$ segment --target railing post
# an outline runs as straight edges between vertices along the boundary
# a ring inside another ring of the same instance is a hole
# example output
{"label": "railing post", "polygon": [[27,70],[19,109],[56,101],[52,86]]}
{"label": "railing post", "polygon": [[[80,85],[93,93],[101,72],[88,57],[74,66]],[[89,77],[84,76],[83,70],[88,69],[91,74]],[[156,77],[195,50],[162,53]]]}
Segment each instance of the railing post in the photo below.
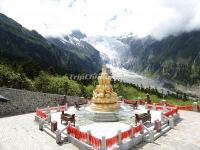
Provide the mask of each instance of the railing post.
{"label": "railing post", "polygon": [[101,150],[106,150],[107,149],[106,140],[105,136],[102,136],[101,145]]}
{"label": "railing post", "polygon": [[36,107],[36,113],[37,111],[37,110],[40,108]]}
{"label": "railing post", "polygon": [[80,129],[79,126],[75,126],[75,127],[78,131]]}
{"label": "railing post", "polygon": [[91,145],[90,144],[90,138],[89,138],[91,134],[91,131],[89,129],[87,132],[87,142],[86,140],[87,144]]}
{"label": "railing post", "polygon": [[149,138],[151,143],[154,142],[154,134],[153,130],[150,130],[149,134]]}
{"label": "railing post", "polygon": [[39,130],[43,131],[44,121],[42,118],[40,119],[39,120]]}
{"label": "railing post", "polygon": [[69,110],[68,109],[68,104],[66,102],[65,107],[65,111]]}
{"label": "railing post", "polygon": [[142,120],[140,120],[139,123],[141,124],[142,128],[143,129],[139,132],[142,134],[144,133],[144,129]]}
{"label": "railing post", "polygon": [[178,112],[176,115],[176,119],[179,119],[180,118],[180,114]]}
{"label": "railing post", "polygon": [[169,118],[169,125],[173,130],[174,126],[174,122],[173,117],[171,118]]}
{"label": "railing post", "polygon": [[39,116],[35,115],[35,121],[39,121]]}
{"label": "railing post", "polygon": [[69,120],[67,123],[67,134],[69,134],[68,131],[68,127],[69,127],[71,122]]}
{"label": "railing post", "polygon": [[164,114],[162,110],[161,113],[161,122],[164,122],[165,118],[164,120]]}
{"label": "railing post", "polygon": [[133,126],[131,124],[130,127],[131,131],[130,138],[133,138],[134,137]]}
{"label": "railing post", "polygon": [[145,104],[145,109],[148,109],[148,106],[146,101]]}
{"label": "railing post", "polygon": [[60,112],[60,105],[58,103],[57,108],[57,112]]}
{"label": "railing post", "polygon": [[71,122],[69,120],[68,122],[68,126],[69,126]]}
{"label": "railing post", "polygon": [[162,105],[166,104],[166,100],[164,98],[162,101]]}
{"label": "railing post", "polygon": [[47,107],[45,112],[47,113],[45,114],[49,114],[50,113],[50,109],[49,106]]}
{"label": "railing post", "polygon": [[38,107],[36,109],[35,121],[39,121],[39,116],[37,115]]}
{"label": "railing post", "polygon": [[152,109],[155,110],[156,110],[156,106],[154,102],[153,105]]}
{"label": "railing post", "polygon": [[122,139],[121,130],[118,130],[118,145],[121,145],[122,143]]}
{"label": "railing post", "polygon": [[197,102],[193,102],[192,105],[192,109],[194,112],[198,112],[198,106]]}
{"label": "railing post", "polygon": [[163,111],[166,112],[167,110],[165,102],[162,107]]}
{"label": "railing post", "polygon": [[61,133],[59,129],[57,130],[56,131],[56,142],[57,144],[61,143]]}
{"label": "railing post", "polygon": [[47,122],[50,123],[51,123],[51,113],[48,114]]}

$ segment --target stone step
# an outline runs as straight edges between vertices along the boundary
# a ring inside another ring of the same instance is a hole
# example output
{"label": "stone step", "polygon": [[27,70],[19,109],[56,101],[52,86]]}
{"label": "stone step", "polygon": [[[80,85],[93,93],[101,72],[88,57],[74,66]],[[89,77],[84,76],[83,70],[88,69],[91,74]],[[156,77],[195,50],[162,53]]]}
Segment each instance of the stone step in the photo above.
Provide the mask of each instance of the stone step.
{"label": "stone step", "polygon": [[164,124],[161,128],[161,130],[162,130],[169,126],[168,124]]}
{"label": "stone step", "polygon": [[171,129],[170,126],[169,126],[165,127],[165,128],[160,131],[162,132],[156,132],[154,135],[154,140],[158,139],[159,137]]}
{"label": "stone step", "polygon": [[93,119],[94,121],[101,122],[111,122],[118,121],[119,120],[116,114],[114,113],[95,113]]}
{"label": "stone step", "polygon": [[[161,127],[161,131],[170,126],[167,124],[163,124]],[[154,134],[158,133],[155,129],[154,131]]]}
{"label": "stone step", "polygon": [[116,117],[94,117],[94,119],[98,120],[107,119],[105,120],[113,119],[111,120],[115,119],[115,120],[119,118]]}
{"label": "stone step", "polygon": [[118,118],[111,118],[109,119],[94,119],[94,121],[99,122],[117,122],[118,120]]}
{"label": "stone step", "polygon": [[111,117],[119,118],[117,116],[113,115],[96,115],[93,117],[98,118],[113,118]]}

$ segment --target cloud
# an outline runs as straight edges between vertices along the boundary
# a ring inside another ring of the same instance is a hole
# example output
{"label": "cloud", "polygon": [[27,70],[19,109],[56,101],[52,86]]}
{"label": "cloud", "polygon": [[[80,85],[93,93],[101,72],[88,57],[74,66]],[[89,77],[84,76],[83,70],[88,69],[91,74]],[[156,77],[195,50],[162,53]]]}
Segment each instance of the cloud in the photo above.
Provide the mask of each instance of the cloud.
{"label": "cloud", "polygon": [[168,0],[162,0],[161,3],[166,8],[170,11],[172,12],[168,14],[168,18],[163,20],[160,24],[151,31],[151,34],[155,36],[156,37],[160,38],[164,37],[168,35],[174,34],[175,35],[179,33],[192,31],[193,30],[199,30],[200,28],[200,1],[198,0],[183,1],[181,0],[172,1]]}
{"label": "cloud", "polygon": [[113,21],[117,19],[117,15],[115,15],[108,21]]}
{"label": "cloud", "polygon": [[72,8],[72,6],[73,8],[77,0],[71,0],[71,1],[68,5],[68,7]]}
{"label": "cloud", "polygon": [[131,32],[141,37],[151,34],[157,38],[162,38],[170,34],[177,34],[181,32],[196,30],[200,29],[200,0],[190,0],[186,1],[180,0],[117,0],[0,0],[0,11],[19,22],[24,26],[30,29],[35,29],[42,34],[46,36],[49,35],[57,35],[69,33],[72,29],[79,29],[88,35],[103,35],[116,36]]}

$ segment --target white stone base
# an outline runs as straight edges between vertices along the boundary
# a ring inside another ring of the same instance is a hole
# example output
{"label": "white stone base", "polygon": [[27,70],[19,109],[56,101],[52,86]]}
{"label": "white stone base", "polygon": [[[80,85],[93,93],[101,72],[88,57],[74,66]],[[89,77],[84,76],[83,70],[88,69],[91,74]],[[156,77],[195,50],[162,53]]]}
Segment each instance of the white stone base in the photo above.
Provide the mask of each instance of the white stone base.
{"label": "white stone base", "polygon": [[97,122],[114,122],[119,121],[119,119],[117,115],[117,113],[113,112],[94,112],[93,120]]}

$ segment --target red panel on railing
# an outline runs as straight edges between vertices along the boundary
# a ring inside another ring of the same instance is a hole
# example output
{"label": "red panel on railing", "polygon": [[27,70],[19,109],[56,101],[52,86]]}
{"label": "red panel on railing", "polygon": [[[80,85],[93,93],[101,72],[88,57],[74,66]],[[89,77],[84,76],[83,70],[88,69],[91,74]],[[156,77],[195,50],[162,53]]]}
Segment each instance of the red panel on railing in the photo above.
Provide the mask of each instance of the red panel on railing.
{"label": "red panel on railing", "polygon": [[148,105],[147,107],[148,109],[152,109],[153,106],[152,105]]}
{"label": "red panel on railing", "polygon": [[192,105],[189,105],[185,106],[179,106],[177,107],[181,110],[192,110]]}
{"label": "red panel on railing", "polygon": [[65,105],[61,106],[60,107],[61,111],[65,110]]}
{"label": "red panel on railing", "polygon": [[156,105],[156,109],[158,110],[162,110],[163,109],[162,106],[158,105]]}
{"label": "red panel on railing", "polygon": [[106,144],[107,148],[110,148],[114,145],[118,143],[118,135],[115,136],[111,138],[106,139]]}
{"label": "red panel on railing", "polygon": [[101,146],[101,139],[95,137],[91,135],[89,135],[89,138],[90,144],[98,148],[102,147]]}
{"label": "red panel on railing", "polygon": [[178,107],[178,109],[183,110],[187,110],[191,111],[192,109],[192,105],[179,106],[170,104],[168,103],[166,103],[167,106],[172,107]]}
{"label": "red panel on railing", "polygon": [[121,133],[122,137],[122,140],[127,139],[125,138],[130,138],[132,129],[130,129]]}
{"label": "red panel on railing", "polygon": [[144,103],[148,101],[144,100],[140,100],[140,104],[146,104]]}
{"label": "red panel on railing", "polygon": [[[86,141],[87,137],[87,133],[80,131],[74,127],[72,126],[68,126],[67,130],[68,134],[69,134],[74,137],[80,140]],[[90,144],[98,148],[102,147],[101,146],[101,139],[99,139],[91,135],[89,135],[89,138]]]}
{"label": "red panel on railing", "polygon": [[168,117],[171,115],[171,111],[169,111],[163,114]]}
{"label": "red panel on railing", "polygon": [[179,109],[180,108],[176,107],[175,112],[177,114]]}
{"label": "red panel on railing", "polygon": [[43,111],[41,114],[41,117],[45,119],[46,117],[47,119],[47,113],[46,115]]}
{"label": "red panel on railing", "polygon": [[68,134],[69,134],[75,137],[75,132],[76,128],[70,125],[69,125],[67,129]]}
{"label": "red panel on railing", "polygon": [[45,119],[49,116],[42,111],[38,110],[36,110],[36,114],[42,118]]}
{"label": "red panel on railing", "polygon": [[156,103],[156,105],[160,106],[164,105],[161,103]]}
{"label": "red panel on railing", "polygon": [[136,135],[141,131],[142,131],[143,128],[141,124],[139,124],[139,125],[133,128],[134,135]]}
{"label": "red panel on railing", "polygon": [[[177,107],[181,110],[190,110],[191,112],[192,108],[192,105],[181,106],[177,106],[169,103],[166,103],[166,106],[169,107]],[[132,104],[136,102],[136,100],[126,100],[125,98],[124,102],[128,104]],[[162,106],[162,103],[154,103],[156,104],[156,108],[159,110],[163,109],[162,108],[158,106]],[[145,100],[140,100],[140,103],[143,104],[147,101]],[[152,105],[148,105],[148,109],[151,109],[152,107]],[[200,111],[200,106],[198,106],[198,110]]]}
{"label": "red panel on railing", "polygon": [[178,113],[178,109],[180,108],[176,107],[177,108],[174,108],[171,110],[163,114],[168,117],[170,116],[174,116],[173,115]]}
{"label": "red panel on railing", "polygon": [[77,133],[75,134],[79,134],[77,136],[79,140],[86,141],[87,137],[87,133],[85,132],[84,132],[77,130]]}
{"label": "red panel on railing", "polygon": [[68,126],[67,131],[69,132],[67,133],[78,139],[84,141],[86,141],[87,137],[87,133],[85,132],[83,132],[72,126]]}
{"label": "red panel on railing", "polygon": [[[67,130],[68,134],[69,134],[74,137],[80,140],[85,141],[86,141],[87,137],[87,133],[80,131],[74,127],[72,126],[68,126]],[[91,135],[89,135],[89,138],[90,144],[98,148],[102,147],[101,146],[101,139],[99,139]]]}

